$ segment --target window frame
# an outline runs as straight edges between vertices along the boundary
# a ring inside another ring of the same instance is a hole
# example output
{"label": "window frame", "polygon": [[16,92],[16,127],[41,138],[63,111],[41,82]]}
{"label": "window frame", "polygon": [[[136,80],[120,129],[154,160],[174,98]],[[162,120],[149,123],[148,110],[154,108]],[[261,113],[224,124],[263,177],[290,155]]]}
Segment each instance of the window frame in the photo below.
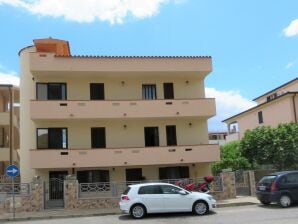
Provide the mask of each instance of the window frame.
{"label": "window frame", "polygon": [[[157,85],[155,84],[142,84],[142,100],[157,100]],[[146,98],[147,95],[149,96],[150,94],[146,94],[147,92],[150,93],[149,92],[151,93],[152,97],[150,98]],[[148,88],[148,89],[146,88],[147,86]]]}
{"label": "window frame", "polygon": [[[96,100],[94,101],[99,100],[105,100],[105,83],[89,83],[90,95],[90,100],[93,100],[91,101]],[[91,86],[93,85],[99,85],[103,87],[103,98],[101,99],[92,99],[92,87]]]}
{"label": "window frame", "polygon": [[258,122],[259,124],[263,124],[264,122],[263,115],[262,111],[259,111],[258,114]]}
{"label": "window frame", "polygon": [[[67,149],[68,149],[68,128],[66,127],[52,127],[48,128],[36,128],[36,148],[39,149],[58,149],[56,148],[50,148],[49,146],[50,141],[49,140],[50,140],[49,136],[50,134],[49,130],[54,129],[61,129],[62,133],[62,148],[61,148],[62,150]],[[48,131],[48,147],[44,148],[40,148],[38,142],[38,130],[42,130],[40,129],[46,130]],[[67,147],[63,148],[63,129],[67,130],[66,131],[66,146]]]}
{"label": "window frame", "polygon": [[[65,82],[36,82],[36,100],[44,100],[42,99],[38,99],[38,86],[39,84],[43,84],[47,86],[47,99],[45,100],[58,100],[56,101],[61,100],[61,101],[63,100],[67,100],[68,96],[67,98],[67,83]],[[65,99],[49,99],[49,84],[55,84],[64,85],[65,87]]]}

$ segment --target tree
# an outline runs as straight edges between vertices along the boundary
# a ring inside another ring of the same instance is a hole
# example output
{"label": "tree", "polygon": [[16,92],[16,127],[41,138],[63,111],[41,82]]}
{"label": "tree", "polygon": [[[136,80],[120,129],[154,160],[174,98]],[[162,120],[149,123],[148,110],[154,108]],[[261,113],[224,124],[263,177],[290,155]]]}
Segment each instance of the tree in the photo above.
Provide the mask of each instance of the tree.
{"label": "tree", "polygon": [[240,143],[240,147],[241,149],[242,155],[248,159],[250,163],[254,166],[257,164],[270,164],[272,154],[270,153],[270,149],[272,141],[273,137],[274,139],[274,134],[272,128],[267,126],[261,126],[251,130],[247,130],[244,135]]}
{"label": "tree", "polygon": [[274,166],[278,170],[298,168],[298,123],[289,123],[287,124],[279,124],[276,128],[266,127],[259,127],[255,129],[246,131],[240,145],[242,153],[252,164],[257,164],[261,165],[266,164],[270,164]]}
{"label": "tree", "polygon": [[233,170],[246,169],[250,169],[251,165],[248,160],[244,157],[242,155],[240,147],[240,141],[233,141],[235,142],[228,143],[220,147],[220,153],[221,161],[217,162],[212,165],[212,171],[214,175],[215,175],[219,174],[222,170],[223,169],[231,168]]}

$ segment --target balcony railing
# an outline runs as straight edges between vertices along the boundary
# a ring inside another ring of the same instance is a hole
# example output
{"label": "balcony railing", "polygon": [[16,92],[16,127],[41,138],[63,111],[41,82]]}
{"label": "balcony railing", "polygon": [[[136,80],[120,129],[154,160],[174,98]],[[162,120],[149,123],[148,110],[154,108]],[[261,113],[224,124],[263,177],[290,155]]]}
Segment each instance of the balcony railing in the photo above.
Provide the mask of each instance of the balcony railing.
{"label": "balcony railing", "polygon": [[156,147],[134,148],[117,148],[95,149],[35,149],[30,151],[30,160],[31,168],[65,168],[88,167],[104,167],[127,166],[131,166],[173,164],[185,164],[190,163],[211,162],[219,160],[219,145],[201,144],[203,145],[175,146]]}
{"label": "balcony railing", "polygon": [[70,100],[64,101],[46,101],[32,100],[30,104],[31,119],[98,119],[129,118],[164,118],[191,117],[203,117],[208,118],[215,115],[215,100],[210,98],[202,98],[200,99],[193,99],[157,100],[148,100],[110,101],[106,100],[102,101],[93,101],[89,100],[83,101]]}

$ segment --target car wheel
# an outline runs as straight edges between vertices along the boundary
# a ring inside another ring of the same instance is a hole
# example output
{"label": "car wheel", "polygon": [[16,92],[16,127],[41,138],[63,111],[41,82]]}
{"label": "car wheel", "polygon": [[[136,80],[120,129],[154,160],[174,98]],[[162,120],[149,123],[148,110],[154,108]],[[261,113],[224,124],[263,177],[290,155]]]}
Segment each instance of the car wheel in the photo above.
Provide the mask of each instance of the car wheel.
{"label": "car wheel", "polygon": [[264,205],[268,205],[272,203],[269,201],[264,200],[260,200],[260,202]]}
{"label": "car wheel", "polygon": [[204,215],[208,213],[209,212],[209,208],[207,203],[203,201],[198,201],[194,203],[193,208],[193,212],[198,215]]}
{"label": "car wheel", "polygon": [[290,196],[285,194],[286,195],[283,195],[280,197],[278,202],[279,206],[283,207],[284,208],[289,207],[291,205],[292,201]]}
{"label": "car wheel", "polygon": [[138,204],[134,205],[131,209],[131,216],[136,219],[140,219],[144,217],[146,214],[146,210],[144,206],[140,204]]}

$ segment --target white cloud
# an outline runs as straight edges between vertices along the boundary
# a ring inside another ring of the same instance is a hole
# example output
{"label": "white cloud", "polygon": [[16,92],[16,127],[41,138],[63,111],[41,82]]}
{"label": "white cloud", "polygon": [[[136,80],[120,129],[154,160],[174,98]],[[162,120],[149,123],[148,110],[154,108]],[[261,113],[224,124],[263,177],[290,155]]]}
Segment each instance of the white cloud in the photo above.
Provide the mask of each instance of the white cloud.
{"label": "white cloud", "polygon": [[292,61],[294,62],[290,62],[286,65],[286,69],[290,69],[292,67],[296,64],[296,61]]}
{"label": "white cloud", "polygon": [[226,124],[222,123],[222,119],[223,120],[237,114],[250,108],[256,105],[257,104],[245,98],[238,93],[240,92],[234,91],[224,91],[218,90],[214,88],[210,88],[206,87],[205,92],[206,90],[206,97],[213,98],[217,99],[216,100],[216,110],[217,115],[214,117],[208,120],[208,123],[209,131],[223,131],[227,130]]}
{"label": "white cloud", "polygon": [[4,73],[0,72],[0,84],[11,84],[15,86],[19,86],[20,80],[18,76],[16,76],[13,74]]}
{"label": "white cloud", "polygon": [[125,19],[131,16],[140,19],[153,16],[157,14],[161,5],[174,0],[83,0],[85,1],[79,0],[0,0],[0,5],[3,4],[10,5],[14,7],[22,8],[33,14],[44,16],[59,17],[64,17],[66,20],[78,22],[92,22],[96,20],[106,21],[112,24],[118,23],[119,24],[123,23]]}
{"label": "white cloud", "polygon": [[296,19],[292,21],[291,22],[286,28],[284,28],[283,32],[286,37],[290,37],[298,35],[298,19]]}

